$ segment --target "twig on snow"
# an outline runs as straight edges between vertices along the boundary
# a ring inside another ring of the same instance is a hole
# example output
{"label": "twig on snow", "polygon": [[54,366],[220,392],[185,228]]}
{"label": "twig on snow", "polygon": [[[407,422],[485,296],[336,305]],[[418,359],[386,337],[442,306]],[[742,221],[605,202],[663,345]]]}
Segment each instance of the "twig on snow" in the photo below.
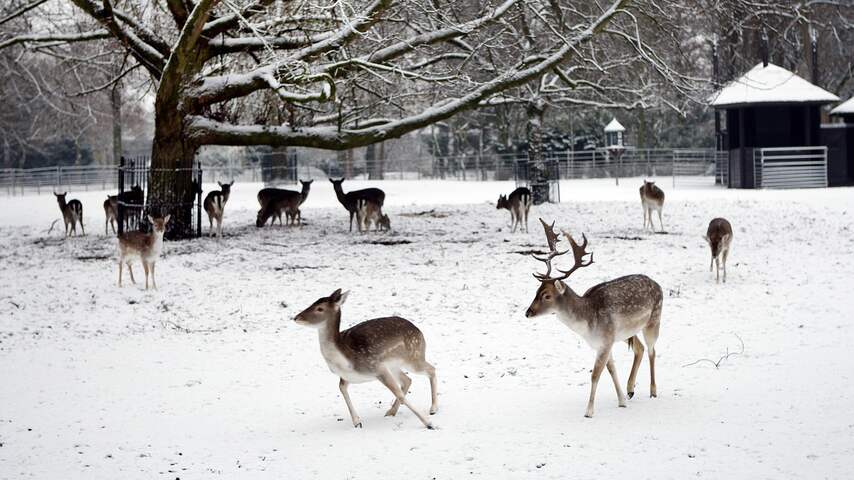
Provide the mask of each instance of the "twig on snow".
{"label": "twig on snow", "polygon": [[48,236],[51,233],[54,228],[55,224],[59,221],[59,219],[55,219],[51,224],[51,225],[48,231],[47,232]]}
{"label": "twig on snow", "polygon": [[728,347],[727,347],[725,355],[722,356],[716,361],[706,358],[702,358],[688,364],[682,366],[684,367],[692,366],[699,363],[706,362],[711,363],[717,370],[723,362],[732,356],[740,355],[744,353],[745,346],[743,341],[739,335],[735,333],[733,333],[738,339],[740,343],[740,351],[736,352],[730,352]]}

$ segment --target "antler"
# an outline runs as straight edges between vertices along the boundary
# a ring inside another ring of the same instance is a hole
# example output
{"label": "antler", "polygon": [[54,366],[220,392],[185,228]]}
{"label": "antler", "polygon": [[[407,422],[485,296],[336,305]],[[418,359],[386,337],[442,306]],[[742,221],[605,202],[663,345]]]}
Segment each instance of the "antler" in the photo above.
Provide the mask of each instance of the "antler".
{"label": "antler", "polygon": [[[550,252],[544,257],[539,257],[533,254],[531,255],[536,259],[546,263],[547,269],[545,274],[534,273],[534,277],[541,281],[548,281],[563,280],[567,278],[575,271],[580,268],[587,267],[593,263],[592,253],[585,252],[588,242],[585,234],[582,233],[583,242],[579,246],[568,232],[562,231],[563,234],[569,242],[575,261],[574,266],[568,270],[564,270],[556,269],[563,275],[553,278],[550,275],[552,268],[551,261],[556,257],[567,253],[569,249],[562,252],[557,251],[556,245],[559,240],[558,236],[554,231],[554,220],[550,226],[541,218],[539,219],[543,226]],[[585,262],[584,258],[586,255],[590,255],[589,261]]]}

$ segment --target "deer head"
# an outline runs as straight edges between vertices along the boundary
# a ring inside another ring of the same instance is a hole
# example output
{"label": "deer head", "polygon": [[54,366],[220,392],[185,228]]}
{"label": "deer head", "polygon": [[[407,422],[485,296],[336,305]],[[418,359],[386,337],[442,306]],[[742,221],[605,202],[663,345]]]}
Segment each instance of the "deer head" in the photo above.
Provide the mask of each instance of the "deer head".
{"label": "deer head", "polygon": [[329,320],[340,314],[341,307],[344,303],[349,293],[348,290],[344,292],[339,288],[329,296],[318,299],[310,306],[294,317],[294,321],[299,325],[308,326],[315,328],[320,328]]}
{"label": "deer head", "polygon": [[162,218],[155,218],[149,215],[147,217],[152,226],[153,232],[156,234],[162,234],[165,232],[166,226],[172,216],[168,214]]}
{"label": "deer head", "polygon": [[[587,242],[586,235],[582,234],[583,242],[579,246],[568,232],[562,232],[570,244],[570,248],[574,256],[575,264],[568,270],[555,269],[562,274],[556,277],[551,277],[552,265],[552,260],[556,257],[566,254],[570,250],[558,251],[557,244],[560,240],[554,229],[554,221],[550,226],[541,218],[539,219],[543,226],[550,252],[544,256],[531,255],[537,260],[545,263],[547,269],[544,274],[534,273],[534,277],[541,282],[533,300],[526,313],[526,317],[532,317],[552,312],[557,304],[557,300],[566,293],[567,288],[563,281],[568,278],[575,271],[581,268],[589,266],[593,263],[592,253],[586,252]],[[585,255],[590,255],[590,260],[584,261]]]}
{"label": "deer head", "polygon": [[496,205],[496,209],[509,209],[509,204],[506,196],[504,195],[500,195]]}
{"label": "deer head", "polygon": [[233,180],[229,183],[224,184],[220,182],[217,182],[220,187],[223,194],[228,195],[230,194],[230,189],[233,184],[234,184],[234,180]]}

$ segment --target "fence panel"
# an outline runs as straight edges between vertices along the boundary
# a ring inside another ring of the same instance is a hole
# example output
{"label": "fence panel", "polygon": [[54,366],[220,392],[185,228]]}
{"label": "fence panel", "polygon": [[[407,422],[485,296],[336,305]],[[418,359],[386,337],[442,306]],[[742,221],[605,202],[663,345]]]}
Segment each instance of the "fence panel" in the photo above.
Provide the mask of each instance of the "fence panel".
{"label": "fence panel", "polygon": [[791,147],[759,148],[754,151],[754,160],[757,188],[824,188],[828,186],[827,173],[827,146],[817,147]]}

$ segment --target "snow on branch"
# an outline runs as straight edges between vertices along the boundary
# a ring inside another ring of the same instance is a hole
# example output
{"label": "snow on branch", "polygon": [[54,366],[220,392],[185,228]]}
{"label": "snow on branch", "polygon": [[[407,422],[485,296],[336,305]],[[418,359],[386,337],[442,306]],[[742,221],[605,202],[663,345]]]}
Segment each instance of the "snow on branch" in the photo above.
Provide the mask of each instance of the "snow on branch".
{"label": "snow on branch", "polygon": [[37,43],[39,44],[57,42],[61,44],[80,42],[102,39],[112,37],[109,32],[102,30],[91,31],[72,34],[45,34],[41,35],[37,34],[16,36],[0,42],[0,49],[6,48],[18,44]]}

